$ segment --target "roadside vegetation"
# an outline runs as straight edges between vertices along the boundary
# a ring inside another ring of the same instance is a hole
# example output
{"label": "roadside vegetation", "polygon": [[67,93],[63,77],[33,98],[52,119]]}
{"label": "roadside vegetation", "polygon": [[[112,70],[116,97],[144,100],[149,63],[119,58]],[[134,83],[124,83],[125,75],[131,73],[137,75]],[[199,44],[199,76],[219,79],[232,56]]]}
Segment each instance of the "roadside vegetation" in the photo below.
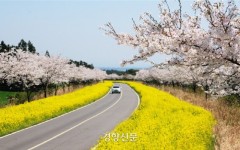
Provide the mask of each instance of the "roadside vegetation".
{"label": "roadside vegetation", "polygon": [[15,97],[16,93],[16,92],[2,91],[0,91],[0,107],[2,107],[8,104],[9,104],[9,98],[11,97]]}
{"label": "roadside vegetation", "polygon": [[109,81],[105,81],[104,83],[99,83],[94,85],[88,86],[70,93],[59,96],[54,96],[46,98],[31,102],[26,102],[22,104],[15,106],[10,106],[0,109],[0,117],[1,115],[0,124],[0,136],[2,136],[21,129],[25,128],[44,121],[55,117],[75,109],[92,102],[100,98],[106,94],[109,90],[113,83]]}
{"label": "roadside vegetation", "polygon": [[[170,86],[173,88],[167,89],[177,97],[198,105],[212,112],[217,122],[215,129],[215,148],[222,150],[239,150],[240,133],[240,108],[240,50],[239,46],[240,36],[239,37],[240,29],[240,9],[236,0],[230,0],[226,1],[218,0],[196,0],[187,4],[182,0],[177,0],[178,5],[173,5],[172,1],[168,0],[162,0],[158,6],[159,11],[158,18],[153,17],[157,15],[149,12],[142,14],[137,22],[133,21],[133,32],[129,33],[125,33],[116,29],[111,23],[106,23],[102,29],[106,34],[115,39],[118,44],[122,45],[126,45],[138,50],[132,58],[122,61],[122,65],[133,64],[143,60],[152,64],[152,67],[139,70],[133,79],[147,83],[154,82],[156,86]],[[171,57],[164,62],[158,61],[153,61],[152,57],[164,54]],[[192,88],[194,93],[183,92],[178,87],[185,89]],[[200,88],[201,94],[196,94]],[[115,76],[114,79],[122,79]],[[188,7],[190,11],[186,11]]]}
{"label": "roadside vegetation", "polygon": [[134,142],[123,142],[120,137],[118,141],[107,141],[103,136],[95,148],[98,149],[115,149],[113,150],[122,149],[164,149],[173,150],[177,149],[206,150],[213,149],[214,147],[213,127],[215,123],[215,121],[211,113],[207,111],[200,107],[194,106],[192,104],[182,101],[175,97],[165,92],[158,90],[158,89],[135,82],[125,82],[137,91],[141,98],[141,103],[139,107],[128,120],[124,121],[113,130],[111,136],[115,133],[136,133],[138,139]]}
{"label": "roadside vegetation", "polygon": [[44,97],[47,98],[48,96],[61,94],[62,93],[66,93],[66,89],[69,89],[69,87],[81,86],[98,82],[103,80],[107,76],[106,72],[99,69],[94,68],[94,66],[83,61],[77,61],[62,57],[58,56],[50,55],[49,51],[46,51],[45,55],[38,53],[33,45],[30,41],[27,43],[22,39],[17,46],[5,44],[3,40],[0,44],[0,91],[13,92],[17,92],[17,94],[10,95],[9,97],[0,100],[0,107],[6,106],[3,104],[20,104],[26,101],[30,102],[30,101]]}
{"label": "roadside vegetation", "polygon": [[240,113],[239,98],[238,100],[236,96],[230,96],[222,98],[220,98],[217,100],[211,100],[213,99],[206,100],[205,97],[204,93],[200,91],[195,92],[190,89],[168,86],[164,86],[162,85],[160,86],[152,85],[171,94],[177,97],[193,104],[196,105],[200,106],[208,110],[213,114],[215,119],[217,120],[217,124],[216,124],[214,129],[215,141],[215,149],[224,150],[236,150],[240,149],[240,145],[239,141],[240,137]]}

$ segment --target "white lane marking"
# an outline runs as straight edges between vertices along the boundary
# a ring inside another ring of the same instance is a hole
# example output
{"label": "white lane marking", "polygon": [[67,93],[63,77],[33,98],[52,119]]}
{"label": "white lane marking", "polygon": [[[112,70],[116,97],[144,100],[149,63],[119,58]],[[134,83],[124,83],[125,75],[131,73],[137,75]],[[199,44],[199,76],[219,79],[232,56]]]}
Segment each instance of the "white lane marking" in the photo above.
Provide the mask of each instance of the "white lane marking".
{"label": "white lane marking", "polygon": [[68,129],[53,137],[35,146],[28,149],[28,150],[32,150],[42,145],[43,145],[48,142],[54,139],[55,139],[60,136],[68,132],[81,125],[94,118],[102,114],[111,108],[115,105],[121,100],[122,96],[123,91],[122,93],[121,91],[121,94],[117,101],[113,104],[101,112],[87,119],[72,127]]}
{"label": "white lane marking", "polygon": [[136,95],[138,99],[138,104],[134,111],[139,107],[140,103],[140,98],[137,92],[129,85],[127,86],[130,86],[132,90],[133,90]]}
{"label": "white lane marking", "polygon": [[96,100],[93,102],[83,106],[79,108],[74,110],[67,113],[65,113],[61,115],[50,119],[43,122],[41,122],[35,125],[22,129],[12,133],[8,134],[4,136],[0,137],[0,140],[4,138],[15,134],[21,132],[25,130],[32,129],[30,128],[36,127],[43,124],[53,120],[57,119],[66,115],[82,109],[98,102],[103,99],[108,95],[109,95],[109,94],[111,90],[111,87],[107,94],[102,97],[101,98]]}
{"label": "white lane marking", "polygon": [[138,101],[138,103],[136,107],[132,113],[132,115],[139,106],[140,104],[140,98],[138,94],[134,89],[134,88],[129,85],[130,84],[118,82],[119,83],[129,86],[132,91],[134,92],[137,97]]}
{"label": "white lane marking", "polygon": [[[128,84],[127,83],[121,83],[122,84],[129,86],[130,88],[136,95],[138,100],[138,104],[130,116],[127,119],[134,114],[135,111],[136,111],[140,104],[140,98],[139,95],[137,93],[131,86]],[[92,150],[96,150],[98,145],[98,143],[93,147]],[[108,133],[108,132],[105,132]],[[120,82],[119,82],[120,83]],[[116,127],[115,127],[116,128]],[[113,130],[114,130],[114,129]]]}

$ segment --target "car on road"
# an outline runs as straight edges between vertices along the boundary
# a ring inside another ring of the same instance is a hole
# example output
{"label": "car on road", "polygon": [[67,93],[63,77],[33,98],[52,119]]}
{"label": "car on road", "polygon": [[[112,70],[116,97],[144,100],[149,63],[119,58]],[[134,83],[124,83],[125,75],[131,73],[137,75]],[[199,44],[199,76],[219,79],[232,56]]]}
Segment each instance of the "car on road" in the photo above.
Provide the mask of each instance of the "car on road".
{"label": "car on road", "polygon": [[111,90],[111,92],[112,94],[117,93],[121,93],[121,89],[120,86],[116,85],[114,85]]}

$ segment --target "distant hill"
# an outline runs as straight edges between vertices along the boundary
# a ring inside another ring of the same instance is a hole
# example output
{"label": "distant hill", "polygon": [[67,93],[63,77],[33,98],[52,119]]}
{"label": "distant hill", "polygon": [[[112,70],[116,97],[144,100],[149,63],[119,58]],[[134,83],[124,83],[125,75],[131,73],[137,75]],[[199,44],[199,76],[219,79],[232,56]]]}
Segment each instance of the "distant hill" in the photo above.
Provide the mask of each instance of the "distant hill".
{"label": "distant hill", "polygon": [[135,68],[124,68],[118,67],[120,68],[108,67],[102,67],[101,69],[105,71],[106,71],[107,74],[111,74],[124,75],[128,74],[132,75],[136,75],[136,72],[140,70],[141,69]]}

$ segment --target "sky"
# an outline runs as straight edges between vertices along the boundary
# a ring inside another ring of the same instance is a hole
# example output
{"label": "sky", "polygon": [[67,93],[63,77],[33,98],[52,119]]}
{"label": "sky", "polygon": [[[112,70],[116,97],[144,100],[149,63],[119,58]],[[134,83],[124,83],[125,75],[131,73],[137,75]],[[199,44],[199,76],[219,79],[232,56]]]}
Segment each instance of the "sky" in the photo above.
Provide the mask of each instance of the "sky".
{"label": "sky", "polygon": [[[149,12],[156,17],[158,16],[158,0],[93,0],[21,0],[0,0],[0,41],[4,41],[6,44],[17,45],[21,39],[32,42],[38,51],[43,55],[47,49],[52,55],[60,55],[67,58],[77,60],[83,60],[97,67],[107,67],[116,68],[120,67],[120,62],[123,60],[129,59],[139,51],[128,46],[117,45],[116,41],[103,33],[105,32],[98,28],[101,27],[108,22],[111,22],[117,31],[124,33],[133,33],[132,26],[132,18],[138,22],[139,20],[139,16],[145,12]],[[140,62],[133,65],[127,65],[126,68],[143,68],[150,67],[151,64],[144,62]],[[166,61],[167,57],[163,55],[158,55],[152,59],[158,62]],[[170,5],[175,7],[178,3],[175,0],[171,0]],[[189,1],[185,1],[187,5]]]}

